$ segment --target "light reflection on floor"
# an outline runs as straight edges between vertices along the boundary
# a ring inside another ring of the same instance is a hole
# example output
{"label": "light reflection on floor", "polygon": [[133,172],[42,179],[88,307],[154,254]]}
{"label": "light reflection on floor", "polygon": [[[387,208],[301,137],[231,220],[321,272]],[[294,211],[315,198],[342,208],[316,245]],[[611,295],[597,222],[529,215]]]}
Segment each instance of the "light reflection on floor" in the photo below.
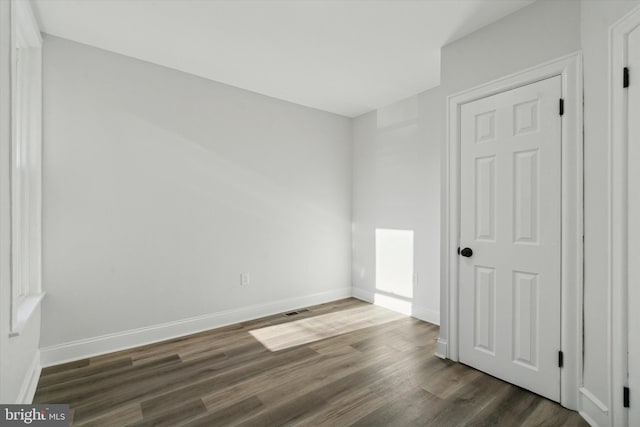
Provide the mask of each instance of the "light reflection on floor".
{"label": "light reflection on floor", "polygon": [[357,330],[406,318],[405,315],[388,311],[381,312],[371,305],[302,319],[286,323],[261,328],[250,331],[251,335],[271,351],[276,351],[352,332]]}

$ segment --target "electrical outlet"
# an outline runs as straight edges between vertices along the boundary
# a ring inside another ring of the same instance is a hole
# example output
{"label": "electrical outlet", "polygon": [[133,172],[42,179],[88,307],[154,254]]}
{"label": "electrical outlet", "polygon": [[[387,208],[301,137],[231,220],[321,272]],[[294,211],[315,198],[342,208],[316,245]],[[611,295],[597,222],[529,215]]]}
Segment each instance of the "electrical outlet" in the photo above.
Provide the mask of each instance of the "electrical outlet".
{"label": "electrical outlet", "polygon": [[241,273],[241,286],[246,286],[250,284],[250,277],[249,273]]}

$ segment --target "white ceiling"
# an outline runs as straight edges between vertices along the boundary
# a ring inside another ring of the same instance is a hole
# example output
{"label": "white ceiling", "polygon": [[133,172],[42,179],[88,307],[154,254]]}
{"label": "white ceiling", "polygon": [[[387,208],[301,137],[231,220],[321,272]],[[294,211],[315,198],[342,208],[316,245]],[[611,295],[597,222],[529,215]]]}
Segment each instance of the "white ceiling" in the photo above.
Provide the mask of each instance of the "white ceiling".
{"label": "white ceiling", "polygon": [[359,115],[438,85],[440,78],[440,47],[533,2],[529,0],[214,0],[34,0],[35,11],[44,32],[288,101],[350,117]]}

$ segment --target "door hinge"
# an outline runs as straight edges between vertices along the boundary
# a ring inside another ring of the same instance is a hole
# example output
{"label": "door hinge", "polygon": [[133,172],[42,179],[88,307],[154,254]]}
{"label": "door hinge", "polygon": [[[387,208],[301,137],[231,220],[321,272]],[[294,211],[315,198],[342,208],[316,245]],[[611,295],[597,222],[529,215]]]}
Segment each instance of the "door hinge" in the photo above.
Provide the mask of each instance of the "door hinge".
{"label": "door hinge", "polygon": [[625,88],[629,87],[629,71],[628,67],[624,67],[623,70],[623,88]]}
{"label": "door hinge", "polygon": [[562,351],[558,351],[558,367],[562,368],[563,366],[563,353]]}
{"label": "door hinge", "polygon": [[623,405],[625,408],[629,408],[630,406],[630,391],[629,387],[625,387],[627,386],[623,387]]}
{"label": "door hinge", "polygon": [[564,99],[560,98],[559,101],[559,115],[562,116],[564,115]]}

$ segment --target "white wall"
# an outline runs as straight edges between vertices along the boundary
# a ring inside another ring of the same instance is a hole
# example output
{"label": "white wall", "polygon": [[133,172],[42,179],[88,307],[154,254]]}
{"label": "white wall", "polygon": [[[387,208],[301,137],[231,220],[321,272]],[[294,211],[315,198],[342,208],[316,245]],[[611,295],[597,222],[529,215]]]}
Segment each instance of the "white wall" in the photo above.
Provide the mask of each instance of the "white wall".
{"label": "white wall", "polygon": [[445,341],[448,335],[446,317],[446,293],[439,292],[446,287],[440,280],[441,226],[442,190],[446,116],[446,97],[452,94],[558,57],[580,49],[580,3],[570,0],[537,2],[442,48],[441,86],[354,119],[353,279],[354,295],[372,300],[377,290],[375,272],[375,230],[379,228],[411,229],[415,231],[414,265],[419,280],[414,286],[411,312],[418,317],[438,323],[432,316],[440,313],[441,337]]}
{"label": "white wall", "polygon": [[10,157],[11,135],[10,115],[11,103],[11,85],[10,81],[11,63],[11,28],[10,13],[11,3],[3,0],[0,4],[0,94],[0,165],[0,403],[26,403],[33,395],[35,383],[31,380],[36,380],[39,371],[38,344],[40,337],[40,308],[38,307],[29,319],[19,336],[9,338],[11,309],[10,246],[11,242],[9,236],[11,226],[10,211],[10,184],[11,164]]}
{"label": "white wall", "polygon": [[[604,407],[611,410],[607,412],[601,410],[586,398],[584,403],[588,416],[600,426],[611,425],[611,411],[623,411],[623,408],[610,408],[611,392],[621,393],[621,390],[610,390],[610,376],[611,356],[609,343],[611,335],[611,314],[609,308],[609,294],[610,293],[608,255],[609,230],[608,226],[609,186],[610,171],[608,166],[609,140],[608,132],[609,110],[609,28],[619,19],[633,8],[639,5],[640,1],[583,1],[581,12],[581,39],[584,56],[584,80],[585,102],[584,110],[585,214],[585,261],[584,310],[585,335],[584,344],[584,388]],[[613,369],[623,369],[617,366]]]}
{"label": "white wall", "polygon": [[[45,285],[50,294],[44,304],[42,345],[47,346],[263,302],[348,288],[350,178],[349,121],[59,39],[45,39]],[[443,48],[441,86],[353,120],[353,290],[356,295],[373,300],[376,294],[375,229],[413,230],[414,268],[418,275],[410,303],[412,314],[426,319],[441,310],[441,337],[447,340],[446,294],[439,295],[441,181],[446,99],[448,95],[581,49],[584,55],[585,109],[585,316],[584,388],[602,407],[610,406],[608,268],[606,264],[608,181],[607,157],[608,33],[610,25],[639,2],[635,1],[540,1]],[[598,413],[596,404],[584,410],[600,425],[608,425],[611,411]],[[238,286],[239,271],[251,271],[253,283],[245,289]],[[7,357],[6,342],[0,340],[0,356]]]}
{"label": "white wall", "polygon": [[[42,346],[49,362],[98,349],[79,342],[61,357],[48,353],[68,343],[200,316],[239,310],[245,318],[292,305],[330,300],[350,295],[351,120],[256,94],[66,40],[46,36],[44,50],[44,283],[48,296],[43,307]],[[240,272],[250,272],[251,284],[240,286]],[[238,316],[223,316],[226,321],[238,320]],[[111,345],[124,345],[116,339]]]}
{"label": "white wall", "polygon": [[443,47],[441,63],[441,83],[447,95],[511,74],[580,49],[580,2],[573,0],[555,0],[551,1],[541,0],[521,9],[510,15],[467,36]]}
{"label": "white wall", "polygon": [[[442,106],[443,98],[441,90],[436,88],[354,119],[353,208],[353,263],[352,280],[355,296],[398,310],[433,323],[439,324],[440,278],[439,274],[440,252],[439,246],[440,238],[440,165],[441,123],[444,119]],[[413,234],[413,270],[417,275],[412,285],[412,292],[404,292],[400,287],[384,288],[376,274],[376,251],[385,250],[376,244],[376,230],[411,230]]]}

